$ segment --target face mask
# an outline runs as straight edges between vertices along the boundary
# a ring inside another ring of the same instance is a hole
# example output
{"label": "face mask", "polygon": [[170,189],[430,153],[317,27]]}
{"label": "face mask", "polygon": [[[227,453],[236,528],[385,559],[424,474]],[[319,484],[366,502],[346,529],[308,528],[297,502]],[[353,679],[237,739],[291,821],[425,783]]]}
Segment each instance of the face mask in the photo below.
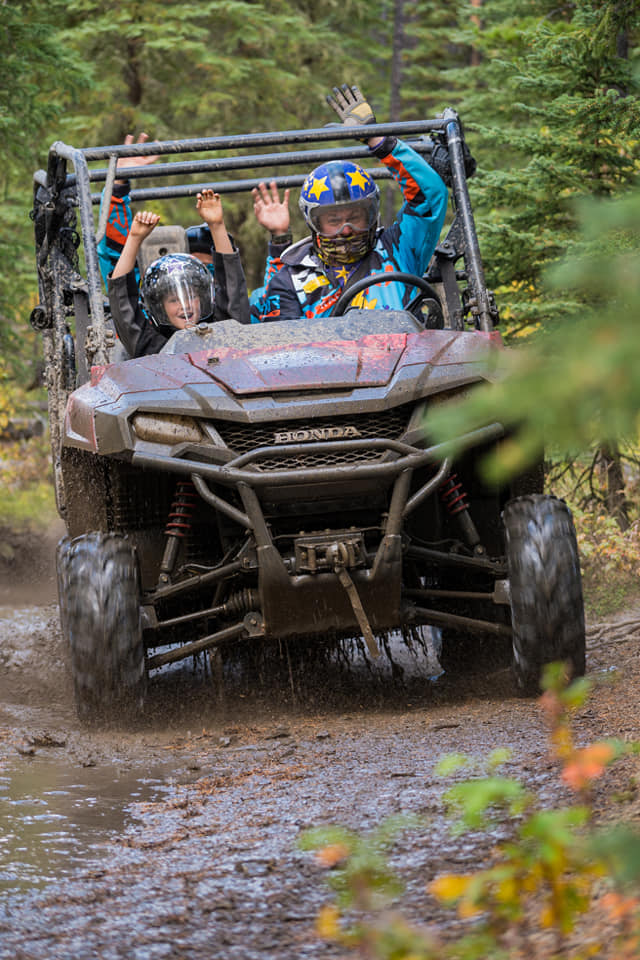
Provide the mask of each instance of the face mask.
{"label": "face mask", "polygon": [[375,227],[348,237],[326,237],[318,234],[314,238],[315,247],[321,260],[330,266],[353,263],[363,259],[373,248],[375,241]]}

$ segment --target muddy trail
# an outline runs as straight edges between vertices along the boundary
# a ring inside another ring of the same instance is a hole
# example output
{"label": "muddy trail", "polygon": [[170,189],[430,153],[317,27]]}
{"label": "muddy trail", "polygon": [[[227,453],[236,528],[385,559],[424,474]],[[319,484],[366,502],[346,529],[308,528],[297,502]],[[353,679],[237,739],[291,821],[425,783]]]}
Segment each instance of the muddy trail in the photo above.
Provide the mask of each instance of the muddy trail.
{"label": "muddy trail", "polygon": [[[425,884],[442,871],[472,871],[488,857],[496,837],[452,836],[440,800],[446,784],[433,773],[438,759],[455,751],[481,757],[501,745],[513,751],[505,772],[522,779],[550,803],[564,798],[548,748],[545,722],[537,702],[516,698],[508,674],[467,677],[438,676],[438,665],[419,644],[411,650],[391,644],[401,670],[386,662],[373,668],[356,649],[350,659],[293,658],[275,653],[270,663],[230,662],[222,688],[196,663],[153,679],[147,718],[135,729],[86,730],[76,720],[67,661],[50,580],[38,597],[43,605],[4,602],[0,610],[0,806],[3,828],[0,838],[0,957],[15,960],[110,958],[326,958],[344,956],[339,947],[318,939],[313,929],[317,912],[329,899],[325,869],[298,845],[301,832],[312,827],[336,823],[367,832],[395,813],[419,817],[420,823],[400,833],[389,858],[406,887],[397,905],[411,921],[426,923],[446,937],[452,921],[426,892]],[[640,738],[636,620],[633,613],[610,628],[590,628],[587,672],[599,681],[596,695],[576,719],[579,740],[607,737]],[[597,797],[603,816],[637,817],[640,809],[633,789],[618,797],[634,771],[628,767],[604,781]]]}

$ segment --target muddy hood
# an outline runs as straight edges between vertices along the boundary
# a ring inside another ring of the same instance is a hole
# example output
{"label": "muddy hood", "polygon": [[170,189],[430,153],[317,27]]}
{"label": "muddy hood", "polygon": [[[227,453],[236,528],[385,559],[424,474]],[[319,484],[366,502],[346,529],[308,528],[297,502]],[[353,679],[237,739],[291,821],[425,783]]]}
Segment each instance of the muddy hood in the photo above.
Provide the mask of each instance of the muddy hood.
{"label": "muddy hood", "polygon": [[195,369],[203,372],[229,391],[237,395],[285,390],[313,390],[387,385],[399,366],[449,364],[486,358],[489,345],[486,338],[473,334],[453,334],[447,331],[430,331],[420,334],[397,334],[365,336],[357,341],[299,344],[247,352],[228,348],[188,356]]}

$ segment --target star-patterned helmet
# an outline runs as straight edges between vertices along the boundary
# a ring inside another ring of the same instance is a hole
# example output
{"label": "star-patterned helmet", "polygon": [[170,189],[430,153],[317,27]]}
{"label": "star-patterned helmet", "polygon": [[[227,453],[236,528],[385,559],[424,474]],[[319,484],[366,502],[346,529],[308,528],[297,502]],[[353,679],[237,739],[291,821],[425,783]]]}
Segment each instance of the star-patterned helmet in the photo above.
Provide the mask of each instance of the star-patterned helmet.
{"label": "star-patterned helmet", "polygon": [[373,248],[378,221],[379,201],[379,190],[372,178],[362,167],[351,161],[332,161],[316,168],[307,177],[302,187],[299,204],[302,213],[312,232],[315,248],[322,260],[330,265],[354,262],[363,258]]}

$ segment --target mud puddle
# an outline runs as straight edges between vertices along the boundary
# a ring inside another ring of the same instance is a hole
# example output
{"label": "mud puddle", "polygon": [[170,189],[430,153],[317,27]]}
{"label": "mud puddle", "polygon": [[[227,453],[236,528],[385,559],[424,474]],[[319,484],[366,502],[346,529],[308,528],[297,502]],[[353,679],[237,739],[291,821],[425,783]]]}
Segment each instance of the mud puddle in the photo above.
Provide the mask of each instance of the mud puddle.
{"label": "mud puddle", "polygon": [[107,845],[123,835],[131,821],[131,804],[170,796],[174,786],[166,781],[166,769],[150,769],[143,774],[129,770],[79,768],[65,758],[58,760],[36,756],[5,763],[0,770],[0,820],[2,827],[0,838],[0,897],[44,888],[51,883],[62,882],[81,869],[97,868],[108,854]]}

